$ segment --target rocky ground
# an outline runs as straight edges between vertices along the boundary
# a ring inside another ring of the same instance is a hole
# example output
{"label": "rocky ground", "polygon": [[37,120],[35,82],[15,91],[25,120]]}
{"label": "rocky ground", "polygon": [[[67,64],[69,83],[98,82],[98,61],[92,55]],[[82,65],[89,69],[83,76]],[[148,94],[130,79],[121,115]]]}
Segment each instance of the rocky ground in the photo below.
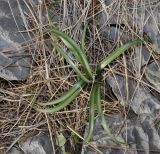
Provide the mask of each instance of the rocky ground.
{"label": "rocky ground", "polygon": [[[128,2],[121,0],[116,1],[106,0],[95,1],[67,0],[62,2],[56,1],[9,0],[1,0],[0,5],[0,98],[0,153],[17,154],[37,154],[68,153],[94,154],[98,153],[115,154],[156,154],[160,153],[160,131],[159,127],[160,101],[160,61],[159,57],[160,51],[160,2],[155,0]],[[38,112],[33,109],[32,104],[38,101],[42,102],[57,97],[72,84],[75,78],[67,65],[62,61],[57,59],[58,56],[53,51],[51,47],[51,41],[43,36],[43,30],[48,24],[49,19],[62,30],[66,31],[73,38],[78,42],[80,34],[82,33],[82,22],[89,22],[89,31],[87,35],[87,52],[91,65],[93,65],[117,47],[136,37],[145,38],[151,43],[132,48],[129,54],[123,56],[107,67],[103,73],[103,99],[104,111],[106,114],[106,120],[112,133],[120,140],[129,143],[119,145],[110,140],[100,126],[98,117],[96,120],[92,139],[89,144],[84,144],[79,138],[71,133],[67,126],[74,128],[81,136],[85,136],[88,129],[87,125],[88,113],[88,93],[84,92],[79,101],[75,102],[63,111],[55,114],[46,115]],[[57,136],[61,139],[60,144],[57,144]]]}

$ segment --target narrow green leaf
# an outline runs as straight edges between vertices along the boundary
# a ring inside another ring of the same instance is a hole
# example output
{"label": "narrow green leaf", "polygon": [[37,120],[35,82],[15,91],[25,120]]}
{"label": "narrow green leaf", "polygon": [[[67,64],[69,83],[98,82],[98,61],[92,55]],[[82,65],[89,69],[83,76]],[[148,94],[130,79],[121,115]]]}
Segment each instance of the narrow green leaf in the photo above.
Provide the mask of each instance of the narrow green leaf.
{"label": "narrow green leaf", "polygon": [[127,144],[125,142],[121,141],[118,140],[111,132],[109,128],[106,123],[105,117],[103,113],[102,108],[101,102],[100,99],[101,101],[101,96],[100,85],[98,82],[96,85],[95,98],[95,100],[97,108],[98,113],[100,117],[100,122],[103,128],[106,133],[110,138],[111,140],[119,144]]}
{"label": "narrow green leaf", "polygon": [[135,45],[137,45],[143,42],[141,41],[143,40],[137,39],[134,40],[127,43],[121,47],[117,49],[108,56],[102,61],[100,63],[97,67],[97,72],[99,72],[103,69],[114,60],[117,58],[131,47]]}
{"label": "narrow green leaf", "polygon": [[87,136],[85,139],[85,142],[88,142],[91,138],[93,132],[94,124],[94,117],[95,103],[95,95],[96,87],[94,83],[90,96],[89,109],[89,128]]}
{"label": "narrow green leaf", "polygon": [[53,28],[54,29],[50,30],[51,33],[56,35],[60,37],[63,42],[67,47],[71,49],[72,52],[77,59],[82,65],[84,68],[85,72],[87,76],[87,78],[88,76],[91,80],[93,76],[92,77],[92,72],[88,62],[85,54],[73,39],[72,39],[67,35],[64,33],[57,30]]}
{"label": "narrow green leaf", "polygon": [[53,101],[46,103],[37,103],[42,106],[50,105],[54,105],[64,101],[70,97],[80,88],[82,88],[82,87],[85,82],[83,80],[79,80],[76,84],[74,84],[72,88],[71,88],[59,98]]}
{"label": "narrow green leaf", "polygon": [[68,105],[79,95],[81,90],[85,85],[87,83],[83,83],[85,84],[82,84],[81,88],[78,88],[77,91],[76,91],[69,97],[64,101],[60,102],[59,104],[52,108],[44,108],[46,109],[35,108],[37,111],[45,113],[53,113],[58,111],[64,108]]}
{"label": "narrow green leaf", "polygon": [[71,59],[61,47],[56,43],[52,43],[52,44],[57,51],[61,53],[66,60],[71,66],[77,74],[81,79],[87,82],[90,82],[80,71]]}

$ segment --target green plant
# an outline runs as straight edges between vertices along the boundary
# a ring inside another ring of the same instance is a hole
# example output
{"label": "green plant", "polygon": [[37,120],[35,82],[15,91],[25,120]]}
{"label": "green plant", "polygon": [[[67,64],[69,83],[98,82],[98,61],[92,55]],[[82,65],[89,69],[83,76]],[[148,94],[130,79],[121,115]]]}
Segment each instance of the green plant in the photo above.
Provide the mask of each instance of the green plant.
{"label": "green plant", "polygon": [[62,109],[71,103],[80,93],[82,88],[84,88],[87,84],[91,83],[93,84],[90,96],[89,107],[90,105],[89,112],[89,129],[88,134],[85,140],[87,142],[89,141],[92,135],[94,125],[95,113],[95,105],[100,119],[100,122],[103,128],[109,137],[115,142],[123,144],[124,143],[118,140],[117,140],[115,136],[111,133],[106,123],[101,104],[100,99],[101,101],[101,88],[100,84],[102,79],[100,78],[96,79],[96,76],[100,74],[103,69],[114,60],[117,58],[131,47],[135,45],[141,44],[143,42],[139,39],[136,39],[132,41],[129,42],[113,52],[98,64],[96,70],[95,74],[93,74],[86,56],[84,50],[85,50],[84,43],[85,45],[86,26],[82,35],[81,46],[79,47],[76,42],[67,35],[64,33],[59,31],[54,27],[53,27],[47,31],[51,35],[57,36],[70,50],[73,54],[78,62],[82,65],[83,71],[82,73],[79,69],[68,55],[63,49],[58,41],[52,43],[53,47],[63,56],[80,78],[71,89],[56,100],[46,103],[39,103],[39,105],[43,108],[36,108],[36,111],[37,110],[44,113],[53,113],[58,111]]}

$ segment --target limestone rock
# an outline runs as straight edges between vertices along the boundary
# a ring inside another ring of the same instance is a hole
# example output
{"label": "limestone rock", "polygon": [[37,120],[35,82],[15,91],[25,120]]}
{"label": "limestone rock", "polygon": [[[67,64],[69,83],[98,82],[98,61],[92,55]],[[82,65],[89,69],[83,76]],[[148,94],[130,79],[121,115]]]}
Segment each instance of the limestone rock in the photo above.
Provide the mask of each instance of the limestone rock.
{"label": "limestone rock", "polygon": [[151,83],[153,87],[157,89],[158,92],[160,92],[160,62],[159,61],[155,61],[153,62],[146,67],[145,74],[146,79]]}
{"label": "limestone rock", "polygon": [[[121,145],[117,144],[109,139],[100,126],[99,122],[97,119],[94,129],[93,137],[90,143],[99,150],[103,153],[108,154],[125,154],[123,153],[130,154],[153,154],[160,153],[160,142],[159,144],[160,137],[159,124],[157,124],[157,126],[153,125],[154,121],[154,117],[147,116],[143,116],[137,117],[139,116],[134,116],[125,121],[123,120],[124,118],[120,115],[112,115],[112,117],[106,117],[106,121],[107,121],[111,131],[120,141],[124,141],[129,144],[125,145],[121,144]],[[82,154],[95,154],[99,153],[84,145],[83,147]]]}
{"label": "limestone rock", "polygon": [[14,147],[12,147],[10,151],[6,153],[9,154],[23,154],[25,153],[21,151]]}
{"label": "limestone rock", "polygon": [[31,36],[29,32],[22,33],[19,31],[24,31],[26,30],[27,22],[25,17],[24,14],[27,10],[27,8],[24,2],[22,1],[12,0],[1,0],[0,5],[0,77],[5,79],[8,80],[23,80],[27,79],[31,62],[31,57],[24,51],[30,50],[30,48],[27,43],[31,38]]}
{"label": "limestone rock", "polygon": [[141,86],[136,87],[138,86],[137,85],[133,80],[129,79],[128,84],[128,89],[127,91],[125,79],[121,76],[117,75],[116,74],[114,79],[114,77],[109,77],[107,80],[108,84],[112,87],[112,90],[115,95],[120,101],[121,105],[125,106],[129,106],[135,113],[139,115],[144,114],[152,114],[160,110],[160,103],[158,99],[156,98],[145,88]]}
{"label": "limestone rock", "polygon": [[28,141],[23,142],[22,141],[19,145],[22,150],[23,150],[25,154],[52,154],[53,152],[53,150],[51,142],[49,137],[47,137],[49,136],[44,134],[43,136],[42,134],[37,136],[36,136],[27,140]]}
{"label": "limestone rock", "polygon": [[[117,3],[116,1],[104,0],[105,1],[101,0],[103,12],[98,16],[98,22],[100,27],[103,27],[107,25],[111,25],[115,24],[119,25],[124,25],[128,24],[130,27],[134,29],[134,28],[138,29],[139,34],[142,35],[145,33],[150,39],[157,53],[160,54],[160,29],[159,25],[160,21],[160,14],[159,16],[160,9],[160,5],[159,1],[155,0],[156,1],[142,1],[143,5],[141,4],[138,5],[138,1],[136,5],[136,3],[129,3],[123,7],[123,3],[121,6],[117,5]],[[113,7],[116,11],[116,8],[118,11],[113,12]],[[127,10],[127,18],[125,13]]]}

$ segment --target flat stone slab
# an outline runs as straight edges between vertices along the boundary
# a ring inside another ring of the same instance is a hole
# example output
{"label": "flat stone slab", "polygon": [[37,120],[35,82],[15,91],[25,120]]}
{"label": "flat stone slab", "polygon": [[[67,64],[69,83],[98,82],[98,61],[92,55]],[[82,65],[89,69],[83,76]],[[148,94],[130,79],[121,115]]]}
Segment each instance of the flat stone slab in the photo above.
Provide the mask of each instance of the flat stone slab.
{"label": "flat stone slab", "polygon": [[146,67],[145,74],[145,76],[146,78],[154,89],[155,88],[159,93],[160,91],[160,61],[155,61],[151,63]]}
{"label": "flat stone slab", "polygon": [[6,153],[9,154],[25,154],[25,153],[21,151],[14,147],[12,147],[10,151]]}
{"label": "flat stone slab", "polygon": [[[109,137],[104,132],[100,126],[98,119],[97,119],[95,124],[94,127],[94,131],[92,139],[90,143],[91,144],[97,149],[103,153],[104,154],[125,154],[123,153],[130,154],[155,154],[160,153],[160,141],[159,143],[160,137],[160,132],[159,128],[160,124],[154,125],[154,123],[155,117],[145,116],[146,117],[142,116],[139,117],[134,115],[133,117],[129,118],[125,121],[124,122],[124,118],[120,115],[110,115],[113,117],[106,117],[106,120],[112,133],[116,136],[118,140],[123,141],[129,144],[124,145],[116,144],[115,142],[111,141]],[[90,148],[86,145],[83,145],[82,152],[81,154],[95,154],[99,153],[97,151]]]}
{"label": "flat stone slab", "polygon": [[30,49],[27,43],[31,38],[30,34],[26,32],[24,33],[19,32],[21,31],[25,31],[26,29],[25,27],[27,23],[25,19],[24,13],[28,12],[27,11],[27,7],[23,1],[11,0],[1,0],[0,5],[0,77],[3,78],[7,80],[24,80],[28,78],[30,67],[31,62],[31,58],[29,55],[26,51]]}
{"label": "flat stone slab", "polygon": [[[101,2],[103,6],[104,7],[101,9],[105,10],[99,15],[98,21],[99,19],[98,24],[103,27],[104,26],[112,24],[120,24],[124,25],[128,24],[133,30],[136,28],[141,35],[144,33],[149,37],[157,53],[160,54],[160,29],[159,25],[160,21],[160,14],[159,16],[160,8],[160,4],[158,0],[155,0],[143,1],[143,7],[140,3],[135,6],[133,5],[136,3],[128,3],[125,7],[121,6],[117,6],[117,2],[116,1],[106,0],[102,0]],[[128,15],[127,16],[123,13],[127,11],[128,11]],[[108,7],[111,8],[115,8],[114,12],[112,9],[107,9]],[[117,8],[115,7],[119,7],[118,8],[118,11],[116,11]]]}
{"label": "flat stone slab", "polygon": [[35,137],[29,139],[24,142],[21,142],[19,145],[21,149],[22,149],[25,154],[52,154],[53,152],[52,144],[48,135],[46,134],[41,134],[37,136],[33,136]]}
{"label": "flat stone slab", "polygon": [[33,137],[28,138],[26,141],[20,141],[19,144],[19,149],[15,147],[13,147],[6,153],[9,154],[53,154],[53,149],[51,141],[48,134],[42,134],[42,133],[38,135]]}
{"label": "flat stone slab", "polygon": [[[155,97],[144,87],[139,85],[137,88],[137,85],[133,80],[129,79],[128,82],[128,91],[126,88],[126,82],[124,77],[117,75],[113,76],[115,77],[111,76],[107,79],[108,84],[111,86],[113,92],[122,105],[127,107],[127,106],[131,108],[136,114],[140,115],[144,114],[148,114],[152,115],[158,111],[160,111],[160,101]],[[155,73],[156,75],[156,72]]]}

